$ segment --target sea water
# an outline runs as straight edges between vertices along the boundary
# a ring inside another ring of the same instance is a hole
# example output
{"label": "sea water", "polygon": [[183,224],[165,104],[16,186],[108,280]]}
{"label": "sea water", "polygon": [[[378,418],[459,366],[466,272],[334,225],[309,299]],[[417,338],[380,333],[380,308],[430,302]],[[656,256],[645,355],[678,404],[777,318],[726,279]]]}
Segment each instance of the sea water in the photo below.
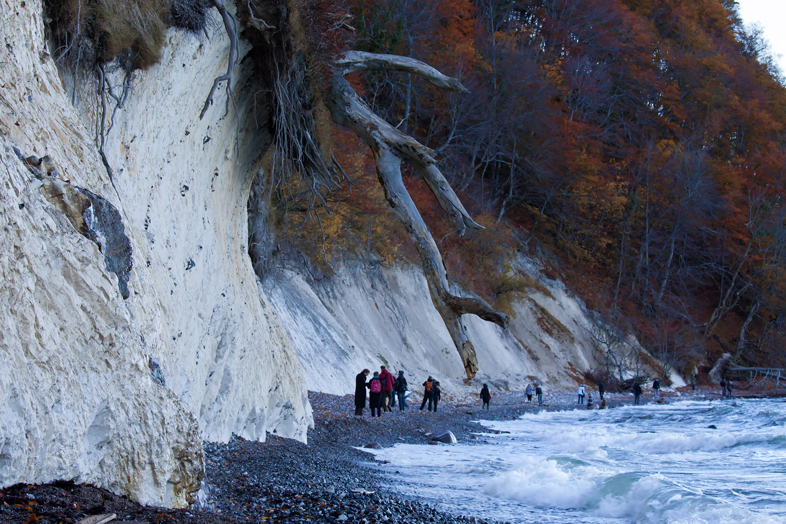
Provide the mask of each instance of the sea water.
{"label": "sea water", "polygon": [[732,401],[685,401],[662,405],[634,406],[603,410],[578,410],[527,414],[513,421],[482,422],[490,432],[477,434],[479,444],[438,445],[401,445],[373,451],[383,471],[395,480],[390,486],[403,494],[425,500],[450,513],[518,523],[709,523],[713,524],[786,523],[786,403],[782,400],[736,400]]}

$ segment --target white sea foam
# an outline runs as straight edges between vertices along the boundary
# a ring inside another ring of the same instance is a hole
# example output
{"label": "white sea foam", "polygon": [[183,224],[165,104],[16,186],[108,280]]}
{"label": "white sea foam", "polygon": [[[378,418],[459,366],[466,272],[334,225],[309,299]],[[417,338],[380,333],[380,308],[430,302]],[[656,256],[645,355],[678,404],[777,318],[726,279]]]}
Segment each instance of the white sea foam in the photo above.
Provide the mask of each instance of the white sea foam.
{"label": "white sea foam", "polygon": [[484,434],[485,445],[424,446],[406,445],[375,451],[378,459],[390,462],[383,467],[407,481],[395,489],[425,497],[448,511],[511,522],[567,523],[718,524],[786,524],[786,471],[782,466],[786,458],[786,404],[775,401],[740,401],[732,403],[685,402],[667,406],[650,406],[590,412],[584,411],[556,412],[527,415],[518,420],[487,423],[492,429],[511,432],[507,434]]}

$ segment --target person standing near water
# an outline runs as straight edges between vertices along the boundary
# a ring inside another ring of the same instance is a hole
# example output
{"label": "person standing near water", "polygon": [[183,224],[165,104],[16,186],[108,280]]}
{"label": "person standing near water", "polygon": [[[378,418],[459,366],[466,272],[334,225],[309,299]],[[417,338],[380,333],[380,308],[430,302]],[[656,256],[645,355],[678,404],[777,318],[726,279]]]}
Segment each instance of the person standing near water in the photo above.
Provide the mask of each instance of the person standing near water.
{"label": "person standing near water", "polygon": [[403,371],[399,371],[394,387],[394,389],[398,397],[400,411],[404,411],[407,406],[405,396],[408,388],[408,384]]}
{"label": "person standing near water", "polygon": [[602,381],[601,381],[597,383],[597,386],[600,398],[601,401],[605,400],[605,386]]}
{"label": "person standing near water", "polygon": [[721,389],[721,397],[724,398],[726,397],[726,383],[725,379],[721,379],[720,383]]}
{"label": "person standing near water", "polygon": [[543,404],[542,398],[543,394],[542,386],[540,384],[536,384],[535,392],[537,396],[539,406],[542,406]]}
{"label": "person standing near water", "polygon": [[489,409],[490,398],[491,396],[487,384],[483,384],[483,386],[480,392],[480,397],[482,401],[482,408]]}
{"label": "person standing near water", "polygon": [[581,384],[578,389],[577,394],[578,392],[578,399],[577,403],[583,405],[584,401],[585,393],[585,388],[583,384]]}
{"label": "person standing near water", "polygon": [[441,393],[440,384],[437,380],[433,386],[432,396],[433,398],[433,410],[436,414],[438,404],[441,398]]}
{"label": "person standing near water", "polygon": [[733,385],[731,380],[728,380],[726,384],[727,396],[730,400],[731,399],[734,397],[732,395]]}
{"label": "person standing near water", "polygon": [[393,400],[392,394],[394,378],[391,373],[387,371],[386,366],[382,365],[380,368],[379,379],[381,383],[382,392],[381,403],[382,409],[389,412],[392,411],[391,407],[391,403]]}
{"label": "person standing near water", "polygon": [[531,384],[528,384],[526,388],[525,393],[527,397],[528,402],[531,403],[532,401],[532,399],[533,389]]}
{"label": "person standing near water", "polygon": [[374,372],[374,374],[368,385],[370,393],[370,398],[369,402],[371,410],[371,416],[374,417],[376,412],[376,417],[381,417],[383,399],[381,398],[382,394],[382,385],[379,376],[379,372]]}
{"label": "person standing near water", "polygon": [[633,387],[634,399],[634,405],[639,405],[640,401],[640,397],[642,393],[642,389],[640,384],[636,383]]}
{"label": "person standing near water", "polygon": [[653,386],[654,396],[656,398],[660,397],[659,396],[660,383],[658,378],[655,378],[653,382]]}
{"label": "person standing near water", "polygon": [[690,380],[692,391],[695,392],[696,390],[696,375],[697,374],[693,373],[691,375],[691,382]]}
{"label": "person standing near water", "polygon": [[355,416],[362,416],[366,401],[366,378],[369,373],[369,369],[365,369],[356,376],[355,405]]}
{"label": "person standing near water", "polygon": [[434,380],[430,375],[423,384],[424,389],[423,400],[419,410],[423,410],[428,402],[428,410],[431,411],[433,404],[433,397],[432,392]]}

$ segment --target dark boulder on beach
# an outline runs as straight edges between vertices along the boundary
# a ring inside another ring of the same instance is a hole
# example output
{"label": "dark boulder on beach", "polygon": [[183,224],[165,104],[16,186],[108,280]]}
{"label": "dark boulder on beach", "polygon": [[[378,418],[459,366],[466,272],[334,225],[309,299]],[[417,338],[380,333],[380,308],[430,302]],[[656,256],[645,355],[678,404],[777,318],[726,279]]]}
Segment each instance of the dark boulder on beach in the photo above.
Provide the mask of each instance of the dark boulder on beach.
{"label": "dark boulder on beach", "polygon": [[440,434],[432,437],[429,439],[433,442],[435,441],[444,443],[453,444],[457,443],[457,440],[454,434],[450,430]]}

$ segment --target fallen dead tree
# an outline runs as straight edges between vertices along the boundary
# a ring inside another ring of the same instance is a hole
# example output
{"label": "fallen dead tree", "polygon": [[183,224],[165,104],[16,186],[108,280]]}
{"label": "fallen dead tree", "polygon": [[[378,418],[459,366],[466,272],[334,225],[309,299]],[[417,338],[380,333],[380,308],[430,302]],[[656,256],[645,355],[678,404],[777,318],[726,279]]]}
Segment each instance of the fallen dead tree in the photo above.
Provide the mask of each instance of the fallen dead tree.
{"label": "fallen dead tree", "polygon": [[344,76],[362,70],[375,70],[400,71],[419,75],[439,88],[456,91],[466,90],[457,79],[446,76],[427,64],[411,58],[353,51],[344,53],[334,63],[332,84],[327,103],[335,122],[352,130],[371,149],[375,159],[378,178],[383,188],[388,205],[401,221],[418,251],[434,305],[441,316],[461,357],[468,378],[473,378],[478,369],[476,351],[467,334],[461,315],[472,314],[505,328],[508,318],[479,297],[456,294],[452,288],[440,253],[428,227],[425,223],[404,184],[401,171],[402,160],[411,166],[424,180],[449,218],[460,236],[468,228],[483,228],[471,218],[437,165],[434,152],[410,136],[398,130],[376,114],[362,100]]}

